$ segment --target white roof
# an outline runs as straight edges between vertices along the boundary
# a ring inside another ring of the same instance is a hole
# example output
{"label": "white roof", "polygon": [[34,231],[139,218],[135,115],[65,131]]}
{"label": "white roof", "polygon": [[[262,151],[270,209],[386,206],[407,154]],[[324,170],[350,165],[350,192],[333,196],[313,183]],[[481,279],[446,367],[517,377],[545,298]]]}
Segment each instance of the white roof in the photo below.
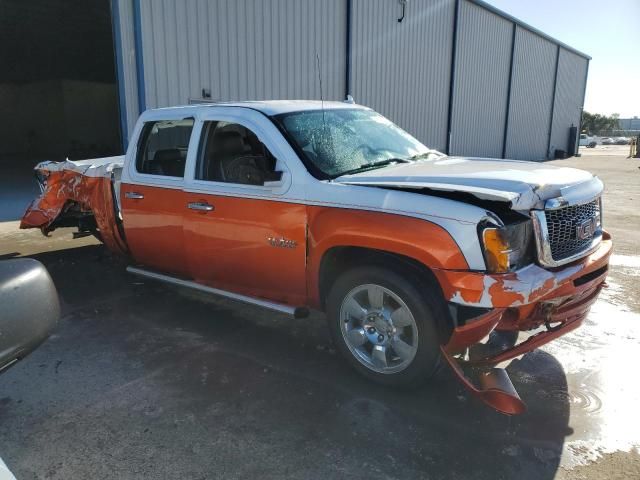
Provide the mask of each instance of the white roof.
{"label": "white roof", "polygon": [[261,101],[214,102],[205,104],[198,104],[186,105],[182,107],[170,107],[155,109],[152,110],[160,110],[180,108],[187,108],[196,110],[214,108],[218,106],[231,107],[242,107],[257,110],[267,115],[275,115],[292,112],[311,110],[319,110],[323,108],[327,110],[332,109],[351,109],[355,108],[362,109],[369,109],[363,106],[352,103],[334,101],[306,100],[264,100]]}

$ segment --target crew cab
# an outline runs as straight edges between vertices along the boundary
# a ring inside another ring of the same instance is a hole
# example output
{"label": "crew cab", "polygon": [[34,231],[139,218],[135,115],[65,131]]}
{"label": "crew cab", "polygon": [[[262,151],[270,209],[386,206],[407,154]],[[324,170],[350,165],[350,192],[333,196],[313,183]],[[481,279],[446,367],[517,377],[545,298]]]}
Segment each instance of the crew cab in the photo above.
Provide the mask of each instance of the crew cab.
{"label": "crew cab", "polygon": [[503,367],[508,362],[581,325],[604,283],[613,242],[602,226],[602,182],[588,172],[541,163],[448,156],[427,147],[374,110],[351,103],[306,101],[258,101],[162,108],[142,113],[125,156],[73,162],[43,162],[35,168],[43,192],[27,209],[20,228],[40,228],[45,234],[60,226],[77,226],[81,232],[97,235],[111,250],[129,257],[133,274],[236,299],[302,318],[312,309],[324,311],[336,346],[354,368],[371,379],[389,386],[415,386],[430,378],[441,364],[448,365],[470,391],[501,412],[514,415],[526,409]]}

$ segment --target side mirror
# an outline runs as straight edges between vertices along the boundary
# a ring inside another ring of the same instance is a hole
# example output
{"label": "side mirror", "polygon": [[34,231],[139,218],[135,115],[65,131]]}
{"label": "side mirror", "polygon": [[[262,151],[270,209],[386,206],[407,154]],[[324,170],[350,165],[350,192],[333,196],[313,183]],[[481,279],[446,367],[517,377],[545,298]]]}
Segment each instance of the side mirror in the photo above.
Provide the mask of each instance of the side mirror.
{"label": "side mirror", "polygon": [[44,266],[36,260],[26,258],[7,260],[0,262],[0,303],[3,311],[0,317],[0,372],[14,364],[32,351],[49,336],[60,316],[60,307],[57,292],[52,280]]}
{"label": "side mirror", "polygon": [[288,172],[280,171],[275,171],[271,172],[268,172],[265,176],[263,185],[270,188],[275,189],[282,187],[288,179]]}

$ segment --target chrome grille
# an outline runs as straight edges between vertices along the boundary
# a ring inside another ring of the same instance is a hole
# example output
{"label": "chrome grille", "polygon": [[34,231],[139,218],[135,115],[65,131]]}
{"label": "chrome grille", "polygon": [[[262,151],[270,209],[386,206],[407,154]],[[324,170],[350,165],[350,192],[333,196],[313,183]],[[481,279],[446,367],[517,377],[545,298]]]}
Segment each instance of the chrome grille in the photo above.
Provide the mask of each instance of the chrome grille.
{"label": "chrome grille", "polygon": [[[574,205],[552,210],[545,210],[545,215],[547,227],[548,239],[552,257],[555,262],[577,255],[583,251],[587,251],[592,245],[595,236],[600,235],[599,224],[600,208],[600,204],[598,199],[591,202],[579,205]],[[585,222],[596,217],[598,226],[590,237],[586,238],[579,238],[577,234],[578,227]]]}

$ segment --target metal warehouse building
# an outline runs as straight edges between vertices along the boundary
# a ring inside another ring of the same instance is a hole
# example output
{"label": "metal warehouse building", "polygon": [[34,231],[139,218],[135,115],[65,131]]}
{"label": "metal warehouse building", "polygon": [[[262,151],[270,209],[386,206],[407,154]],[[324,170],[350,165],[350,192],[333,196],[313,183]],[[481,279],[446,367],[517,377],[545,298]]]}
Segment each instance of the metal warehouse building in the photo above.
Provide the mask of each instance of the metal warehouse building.
{"label": "metal warehouse building", "polygon": [[112,0],[111,5],[122,133],[126,143],[141,110],[195,102],[251,99],[320,98],[316,54],[320,62],[324,99],[344,99],[346,94],[384,114],[430,147],[453,154],[536,160],[551,158],[557,149],[573,153],[580,121],[590,57],[478,0],[202,0],[185,2],[173,0]]}

